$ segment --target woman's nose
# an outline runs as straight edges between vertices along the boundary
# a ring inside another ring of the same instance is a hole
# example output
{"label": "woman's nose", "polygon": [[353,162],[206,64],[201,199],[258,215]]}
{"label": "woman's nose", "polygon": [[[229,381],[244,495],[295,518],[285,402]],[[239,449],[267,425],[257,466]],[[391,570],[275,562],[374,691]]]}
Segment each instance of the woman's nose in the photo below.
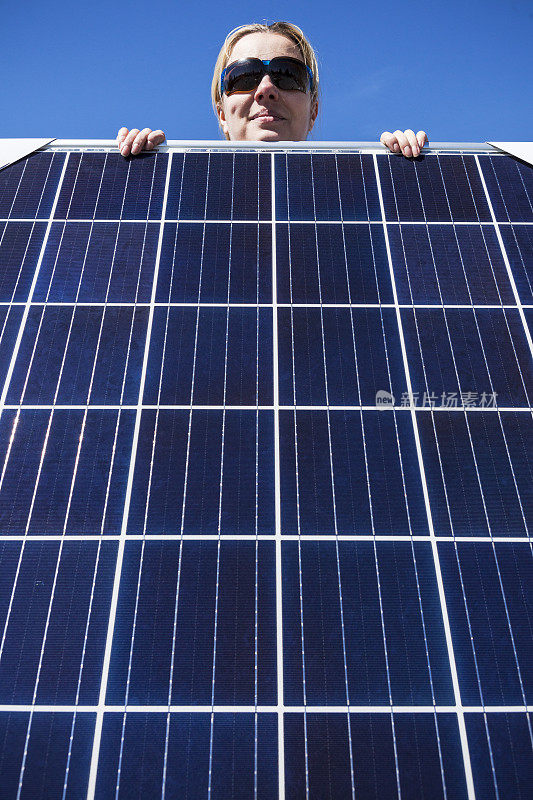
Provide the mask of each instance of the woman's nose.
{"label": "woman's nose", "polygon": [[270,75],[265,74],[262,79],[255,92],[254,98],[257,102],[267,98],[275,100],[279,95],[279,90],[272,81]]}

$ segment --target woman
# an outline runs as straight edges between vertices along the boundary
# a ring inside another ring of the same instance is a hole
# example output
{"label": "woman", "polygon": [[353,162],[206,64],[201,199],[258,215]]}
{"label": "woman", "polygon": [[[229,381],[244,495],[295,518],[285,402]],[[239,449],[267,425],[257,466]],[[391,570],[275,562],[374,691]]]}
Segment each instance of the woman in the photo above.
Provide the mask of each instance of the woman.
{"label": "woman", "polygon": [[[212,103],[225,139],[273,142],[305,140],[312,128],[318,113],[318,69],[314,51],[301,30],[290,22],[276,22],[271,25],[255,24],[241,26],[230,32],[219,54],[215,67],[212,85]],[[117,140],[122,156],[135,155],[143,150],[151,150],[166,139],[163,131],[146,128],[141,131],[124,127],[118,131]],[[405,157],[417,156],[427,140],[426,132],[397,131],[393,133],[385,131],[379,140],[393,152],[402,152]]]}

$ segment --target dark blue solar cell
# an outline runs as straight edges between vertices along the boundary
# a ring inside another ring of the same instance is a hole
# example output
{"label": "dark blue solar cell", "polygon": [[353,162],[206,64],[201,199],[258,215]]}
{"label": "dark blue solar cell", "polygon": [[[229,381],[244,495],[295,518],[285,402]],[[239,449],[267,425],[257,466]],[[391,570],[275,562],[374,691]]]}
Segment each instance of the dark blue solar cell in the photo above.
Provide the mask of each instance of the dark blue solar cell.
{"label": "dark blue solar cell", "polygon": [[500,230],[520,301],[525,304],[533,304],[533,226],[527,225],[501,225]]}
{"label": "dark blue solar cell", "polygon": [[[142,415],[128,526],[129,533],[172,534],[183,533],[229,535],[259,533],[271,534],[274,523],[274,467],[273,412],[257,412],[230,410],[225,412],[224,439],[224,455],[222,461],[222,491],[220,496],[223,411],[219,410],[195,410],[190,420],[188,410],[163,410],[158,413],[145,410]],[[185,476],[187,481],[183,504]]]}
{"label": "dark blue solar cell", "polygon": [[19,218],[28,219],[49,217],[52,209],[65,157],[65,153],[36,152],[0,171],[0,218]]}
{"label": "dark blue solar cell", "polygon": [[338,534],[427,534],[427,524],[411,422],[407,414],[382,411],[363,411],[363,428],[360,413],[355,411],[330,411],[331,458],[326,411],[300,411],[296,413],[296,429],[294,412],[282,411],[280,417],[281,518],[283,534],[335,534],[335,516]]}
{"label": "dark blue solar cell", "polygon": [[462,700],[465,705],[520,705],[526,702],[530,703],[533,696],[533,681],[530,668],[533,656],[533,639],[531,621],[533,574],[533,562],[530,544],[510,543],[500,544],[461,542],[456,547],[448,543],[440,543],[439,551]]}
{"label": "dark blue solar cell", "polygon": [[385,155],[378,158],[379,171],[386,217],[388,220],[441,222],[448,221],[462,222],[491,221],[491,216],[474,156],[447,155],[443,156],[423,155],[414,160],[408,160],[401,156]]}
{"label": "dark blue solar cell", "polygon": [[270,157],[266,154],[256,153],[187,153],[174,155],[171,173],[166,211],[166,219],[204,220],[259,220],[271,219]]}
{"label": "dark blue solar cell", "polygon": [[[533,446],[531,416],[529,412],[467,412],[455,412],[439,411],[432,413],[419,411],[417,417],[434,528],[437,535],[468,535],[525,536],[533,525],[533,498],[531,494],[532,469],[530,456]],[[438,443],[437,449],[435,438],[435,430]]]}
{"label": "dark blue solar cell", "polygon": [[524,309],[524,314],[527,326],[528,326],[530,334],[533,338],[533,309]]}
{"label": "dark blue solar cell", "polygon": [[36,691],[36,703],[43,704],[97,703],[100,684],[109,608],[115,567],[116,542],[67,542],[60,548],[60,542],[32,542],[25,543],[3,542],[1,589],[3,599],[0,626],[5,633],[0,666],[0,703],[30,704]]}
{"label": "dark blue solar cell", "polygon": [[455,714],[396,714],[392,726],[390,714],[351,714],[349,721],[345,713],[309,713],[305,715],[292,713],[285,716],[286,800],[297,800],[308,795],[313,798],[345,798],[354,796],[366,800],[378,800],[400,796],[405,800],[420,800],[420,798],[466,800],[467,794],[457,720]]}
{"label": "dark blue solar cell", "polygon": [[393,302],[393,296],[383,230],[381,225],[349,225],[341,226],[320,224],[316,226],[293,223],[289,226],[282,224],[277,224],[277,263],[278,303],[316,303],[320,302],[337,304],[388,303]]}
{"label": "dark blue solar cell", "polygon": [[392,694],[392,702],[407,705],[422,705],[434,702],[453,703],[453,695],[437,586],[431,551],[426,543],[417,543],[414,554],[410,542],[377,542],[377,557],[372,542],[340,542],[338,556],[335,543],[304,541],[299,548],[296,542],[286,542],[283,547],[285,699],[286,704],[304,704],[303,681],[305,676],[305,702],[311,705],[369,705],[389,703],[388,684]]}
{"label": "dark blue solar cell", "polygon": [[118,307],[87,307],[33,306],[30,310],[24,331],[8,394],[8,403],[44,404],[56,402],[60,404],[111,403],[137,403],[148,314],[148,308]]}
{"label": "dark blue solar cell", "polygon": [[276,218],[280,220],[292,220],[303,221],[315,219],[325,221],[381,220],[381,216],[373,160],[371,155],[343,154],[333,155],[316,153],[312,155],[301,153],[275,155],[276,187]]}
{"label": "dark blue solar cell", "polygon": [[376,393],[381,390],[392,392],[399,399],[406,387],[395,313],[393,309],[299,308],[278,310],[280,404],[317,405],[366,405],[376,405]]}
{"label": "dark blue solar cell", "polygon": [[151,297],[159,226],[151,224],[145,225],[133,223],[94,223],[53,223],[35,289],[34,299],[38,301],[61,302],[149,302]]}
{"label": "dark blue solar cell", "polygon": [[69,158],[55,214],[56,219],[74,219],[78,220],[103,219],[127,219],[134,220],[159,219],[161,216],[168,155],[143,153],[134,158],[124,159],[119,153],[71,153]]}
{"label": "dark blue solar cell", "polygon": [[[226,705],[253,705],[256,697],[259,704],[276,704],[275,562],[274,543],[247,541],[222,542],[219,550],[216,542],[175,541],[148,541],[143,548],[140,542],[128,542],[124,559],[107,696],[107,703],[125,703],[135,704],[166,705],[171,684],[172,704],[211,704],[214,660],[214,703]],[[216,655],[214,659],[215,629],[215,604],[217,608],[216,627]],[[254,668],[257,649],[257,674]]]}
{"label": "dark blue solar cell", "polygon": [[493,228],[485,226],[403,225],[387,227],[399,303],[427,304],[489,304],[514,303],[515,299],[507,273],[500,246]]}
{"label": "dark blue solar cell", "polygon": [[27,300],[42,246],[46,228],[46,223],[10,223],[0,222],[0,302],[23,302]]}
{"label": "dark blue solar cell", "polygon": [[476,796],[488,800],[496,800],[503,798],[512,798],[518,800],[529,800],[531,793],[531,777],[533,773],[533,754],[531,740],[531,723],[528,715],[524,713],[487,713],[487,715],[476,713],[464,714],[471,756],[472,769]]}
{"label": "dark blue solar cell", "polygon": [[498,221],[509,222],[533,222],[533,170],[531,166],[509,156],[492,156],[479,156],[482,171],[485,179],[495,215]]}
{"label": "dark blue solar cell", "polygon": [[[23,800],[48,800],[61,797],[67,800],[77,800],[86,795],[88,782],[95,718],[95,713],[50,713],[38,711],[31,718],[28,712],[0,713],[0,741],[2,745],[0,752],[0,777],[3,798],[19,798]],[[23,770],[23,763],[27,739],[27,751]]]}
{"label": "dark blue solar cell", "polygon": [[271,284],[272,269],[271,250],[272,231],[270,225],[183,224],[166,224],[161,253],[156,302],[213,302],[224,303],[228,302],[267,303],[272,301]]}
{"label": "dark blue solar cell", "polygon": [[[148,404],[188,405],[191,401],[191,385],[194,371],[193,403],[221,405],[225,402],[230,405],[272,404],[272,309],[256,308],[210,308],[170,307],[155,309],[146,378],[144,402]],[[229,332],[226,343],[226,327]]]}
{"label": "dark blue solar cell", "polygon": [[413,392],[417,396],[417,405],[455,406],[468,405],[492,407],[496,404],[500,406],[529,406],[533,399],[526,393],[533,384],[533,371],[530,354],[518,310],[478,309],[474,312],[462,309],[418,309],[402,309],[402,320]]}
{"label": "dark blue solar cell", "polygon": [[24,309],[22,306],[0,306],[0,384],[2,387],[8,370],[12,355],[13,349],[18,333]]}
{"label": "dark blue solar cell", "polygon": [[103,533],[118,534],[121,527],[135,412],[64,410],[52,411],[23,411],[18,414],[5,410],[0,423],[0,456],[5,472],[0,492],[0,524],[3,534],[62,534],[90,535]]}
{"label": "dark blue solar cell", "polygon": [[160,796],[200,800],[208,796],[218,800],[226,800],[230,797],[241,798],[256,796],[262,800],[277,798],[277,720],[275,714],[215,713],[212,719],[210,714],[198,712],[191,713],[153,714],[138,712],[129,714],[107,713],[104,718],[96,792],[98,798],[116,797],[120,800],[129,800],[134,796],[146,798]]}

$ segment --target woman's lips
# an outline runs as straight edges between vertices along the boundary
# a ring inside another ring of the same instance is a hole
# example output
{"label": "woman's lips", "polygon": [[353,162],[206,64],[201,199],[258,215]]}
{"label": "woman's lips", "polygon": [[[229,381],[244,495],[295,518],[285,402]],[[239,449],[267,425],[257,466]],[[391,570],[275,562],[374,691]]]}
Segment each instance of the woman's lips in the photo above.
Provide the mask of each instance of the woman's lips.
{"label": "woman's lips", "polygon": [[254,120],[259,121],[266,122],[270,123],[284,120],[283,117],[271,114],[266,115],[262,114],[261,115],[257,115],[253,117]]}

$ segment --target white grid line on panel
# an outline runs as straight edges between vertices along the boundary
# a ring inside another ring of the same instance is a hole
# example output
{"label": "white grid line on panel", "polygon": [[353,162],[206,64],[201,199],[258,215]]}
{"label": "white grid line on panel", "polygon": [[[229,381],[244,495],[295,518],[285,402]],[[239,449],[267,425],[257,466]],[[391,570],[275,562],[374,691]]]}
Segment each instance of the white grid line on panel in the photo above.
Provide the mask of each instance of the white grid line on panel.
{"label": "white grid line on panel", "polygon": [[276,210],[275,183],[275,154],[271,153],[271,184],[272,246],[272,298],[273,374],[274,432],[274,483],[275,505],[275,560],[276,582],[276,653],[277,687],[278,763],[278,799],[284,800],[285,795],[284,719],[284,696],[283,663],[284,656],[283,643],[283,606],[282,583],[282,554],[280,454],[279,429],[279,382],[277,290]]}
{"label": "white grid line on panel", "polygon": [[259,502],[259,328],[260,316],[259,297],[260,275],[260,231],[259,220],[260,198],[260,158],[258,153],[257,162],[257,207],[258,213],[256,259],[256,357],[255,392],[256,407],[255,418],[255,549],[254,596],[254,727],[254,800],[257,800],[258,780],[258,673],[259,660],[258,649],[259,644],[258,629],[258,622],[259,600],[258,594],[259,566],[258,562],[259,556],[259,532],[258,528]]}
{"label": "white grid line on panel", "polygon": [[[427,519],[431,537],[431,544],[435,568],[440,603],[443,621],[452,682],[456,703],[459,707],[461,697],[450,626],[437,545],[437,540],[433,526],[432,514],[430,505],[415,408],[411,406],[411,417],[425,504]],[[475,800],[475,792],[464,715],[459,711],[457,715],[466,781],[469,800]],[[374,165],[379,199],[383,222],[383,227],[394,299],[396,305],[398,300],[386,219],[377,160],[374,155]],[[397,306],[396,314],[406,380],[409,393],[412,397],[412,387],[400,311]]]}
{"label": "white grid line on panel", "polygon": [[94,800],[103,721],[103,714],[109,671],[112,645],[124,551],[129,510],[141,417],[141,406],[145,380],[154,311],[154,305],[164,226],[164,212],[166,208],[172,159],[169,154],[166,174],[163,201],[163,213],[160,226],[152,288],[151,303],[147,328],[138,401],[130,460],[121,532],[119,543],[108,624],[99,696],[99,701],[96,719],[89,775],[87,800]]}
{"label": "white grid line on panel", "polygon": [[[4,404],[4,410],[84,410],[88,409],[106,411],[136,410],[139,406],[130,404],[75,404],[71,405],[61,404],[24,404]],[[439,406],[415,406],[417,412],[450,413],[486,413],[517,412],[531,414],[531,407],[495,406],[488,407],[476,406],[457,406],[453,407]],[[384,413],[409,412],[411,405],[387,405],[385,410],[383,406],[358,405],[348,406],[331,404],[328,409],[332,412],[357,411],[379,411]],[[281,405],[277,406],[280,410],[295,411],[326,411],[328,407],[321,405]],[[143,410],[190,410],[191,405],[139,404]],[[211,405],[195,404],[191,407],[196,410],[223,410],[223,405]],[[256,405],[228,405],[225,410],[241,410],[255,411]],[[258,408],[265,410],[275,410],[275,406],[268,404],[259,404]]]}
{"label": "white grid line on panel", "polygon": [[[439,542],[464,542],[479,543],[494,542],[503,544],[510,543],[520,543],[531,546],[531,538],[527,536],[520,537],[512,536],[507,537],[499,536],[476,536],[446,535],[437,537]],[[217,541],[218,534],[127,534],[127,541],[140,541],[144,540],[161,541],[189,540],[194,541]],[[340,542],[361,541],[373,541],[410,542],[412,537],[406,534],[399,535],[393,534],[342,534],[338,536]],[[46,542],[60,541],[64,538],[61,534],[55,535],[48,534],[44,535],[8,535],[0,535],[0,541],[23,541]],[[223,541],[253,541],[257,540],[276,541],[276,534],[228,534],[222,534]],[[70,535],[64,537],[69,541],[79,541],[94,542],[100,539],[104,541],[120,541],[120,534],[96,534]],[[335,541],[335,533],[328,534],[306,534],[302,535],[302,541]],[[298,534],[281,534],[282,541],[298,541]],[[427,542],[432,540],[431,535],[414,535],[414,541]]]}
{"label": "white grid line on panel", "polygon": [[[307,697],[305,651],[304,623],[303,618],[303,587],[302,576],[301,543],[300,496],[299,461],[298,431],[296,409],[294,407],[293,414],[295,453],[295,477],[298,554],[299,601],[300,621],[300,637],[302,676],[302,697],[304,705],[303,719],[304,739],[305,783],[306,800],[309,800],[309,765],[307,731]],[[290,300],[292,301],[292,276],[290,208],[290,200],[287,156],[285,156],[285,166],[287,201],[287,214],[289,221],[287,230],[288,238],[288,244]],[[295,355],[294,344],[293,310],[291,305],[291,343],[292,365],[292,387],[294,404],[296,401]],[[277,317],[277,308],[274,313]]]}
{"label": "white grid line on panel", "polygon": [[[37,308],[42,306],[51,307],[88,307],[92,308],[105,307],[143,307],[150,308],[150,302],[110,302],[100,301],[96,302],[58,301],[32,301],[30,305]],[[263,302],[255,303],[236,303],[204,302],[199,303],[193,302],[154,302],[154,308],[195,308],[199,307],[214,308],[226,308],[228,305],[233,308],[272,308],[272,303]],[[476,309],[517,309],[515,304],[459,304],[441,303],[437,304],[407,303],[398,303],[399,308],[425,308]],[[326,303],[295,303],[291,307],[296,308],[385,308],[397,308],[393,303]],[[11,302],[13,303],[0,302],[0,307],[5,306],[9,307],[26,305],[24,301]],[[290,308],[292,304],[281,302],[277,304],[277,308]],[[523,308],[533,308],[533,306],[525,304]]]}
{"label": "white grid line on panel", "polygon": [[[398,705],[392,705],[393,714],[409,714],[422,713],[426,714],[445,713],[481,714],[485,711],[490,714],[503,713],[524,714],[533,712],[533,706],[503,706],[497,705],[491,706],[421,705]],[[62,704],[54,705],[46,704],[33,706],[20,704],[0,704],[0,713],[26,713],[32,710],[36,713],[97,713],[100,707],[96,705],[75,705]],[[284,713],[313,714],[348,713],[348,706],[338,705],[324,706],[302,705],[284,706]],[[350,705],[349,710],[350,715],[377,713],[389,715],[391,711],[391,706],[387,705]],[[212,705],[172,705],[169,713],[176,714],[182,713],[191,714],[211,714],[213,709]],[[215,705],[213,713],[253,714],[256,709],[255,705]],[[145,713],[166,714],[168,710],[167,705],[128,705],[127,714]],[[277,705],[257,705],[257,713],[277,713]],[[124,713],[124,706],[108,704],[104,709],[105,713]]]}

